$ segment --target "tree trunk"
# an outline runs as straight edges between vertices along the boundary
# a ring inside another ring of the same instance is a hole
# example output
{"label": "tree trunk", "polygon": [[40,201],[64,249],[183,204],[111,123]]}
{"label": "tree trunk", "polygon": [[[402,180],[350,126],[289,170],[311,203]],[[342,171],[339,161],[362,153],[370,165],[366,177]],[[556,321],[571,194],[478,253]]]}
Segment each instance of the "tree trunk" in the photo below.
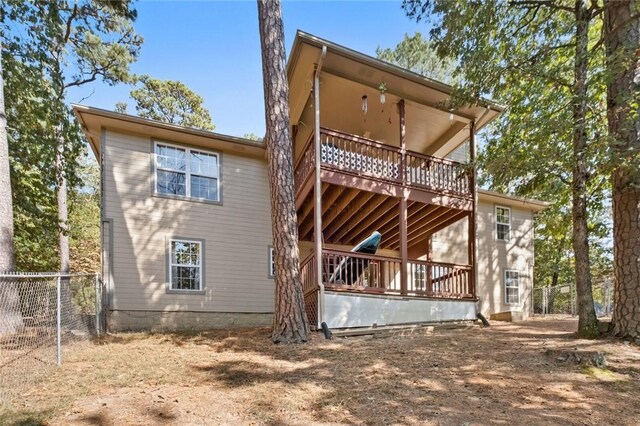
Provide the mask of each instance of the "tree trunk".
{"label": "tree trunk", "polygon": [[573,147],[574,163],[572,189],[573,197],[573,244],[575,259],[575,267],[578,319],[578,335],[584,337],[595,337],[598,333],[598,325],[593,302],[589,253],[587,205],[587,195],[586,186],[588,178],[587,153],[586,155],[587,141],[586,119],[587,109],[588,32],[590,13],[584,0],[577,0],[575,4],[576,34],[575,77],[573,91]]}
{"label": "tree trunk", "polygon": [[55,163],[57,184],[56,189],[58,217],[59,252],[60,268],[60,272],[65,274],[70,272],[70,253],[69,248],[68,225],[67,185],[67,181],[65,167],[65,142],[62,123],[56,127],[56,137],[57,145]]}
{"label": "tree trunk", "polygon": [[12,198],[12,191],[10,177],[10,166],[8,149],[7,126],[4,98],[4,84],[2,62],[2,47],[0,44],[0,273],[15,270],[14,245],[13,207]]}
{"label": "tree trunk", "polygon": [[614,310],[612,320],[612,334],[622,337],[640,338],[640,167],[639,163],[640,145],[640,120],[637,103],[640,99],[640,19],[631,17],[640,11],[640,5],[629,0],[607,0],[605,4],[604,27],[608,74],[607,97],[607,110],[609,133],[612,138],[611,148],[614,158],[615,169],[612,174],[614,267]]}
{"label": "tree trunk", "polygon": [[304,342],[308,339],[309,327],[305,310],[299,265],[298,232],[295,204],[292,143],[290,135],[288,83],[285,66],[285,52],[280,0],[258,0],[259,27],[261,42],[263,70],[266,124],[266,137],[274,252],[275,250],[275,308],[272,340],[277,343]]}
{"label": "tree trunk", "polygon": [[[0,273],[15,271],[13,211],[12,192],[10,177],[10,169],[7,132],[7,124],[4,99],[4,83],[2,61],[2,47],[0,44]],[[23,323],[20,311],[18,290],[13,282],[6,279],[0,278],[0,335],[15,333]]]}

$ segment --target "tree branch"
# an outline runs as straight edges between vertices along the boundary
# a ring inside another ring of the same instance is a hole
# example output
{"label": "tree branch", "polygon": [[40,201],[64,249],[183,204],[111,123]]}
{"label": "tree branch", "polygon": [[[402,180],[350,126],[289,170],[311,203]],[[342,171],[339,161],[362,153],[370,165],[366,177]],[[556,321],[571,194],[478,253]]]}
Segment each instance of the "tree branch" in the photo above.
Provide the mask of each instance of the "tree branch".
{"label": "tree branch", "polygon": [[536,8],[540,8],[541,6],[545,6],[551,9],[567,11],[567,12],[574,13],[573,8],[568,7],[557,4],[554,0],[539,1],[535,0],[513,0],[509,2],[509,6],[524,7],[530,9]]}

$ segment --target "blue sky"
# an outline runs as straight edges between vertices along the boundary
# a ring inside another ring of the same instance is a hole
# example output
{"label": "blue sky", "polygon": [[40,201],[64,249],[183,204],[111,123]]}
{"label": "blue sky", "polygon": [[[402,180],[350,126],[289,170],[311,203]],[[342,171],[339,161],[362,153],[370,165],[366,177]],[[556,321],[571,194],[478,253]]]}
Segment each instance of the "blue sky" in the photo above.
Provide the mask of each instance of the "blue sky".
{"label": "blue sky", "polygon": [[[138,15],[135,27],[145,40],[138,62],[132,65],[133,73],[149,74],[157,78],[181,81],[205,98],[205,105],[211,112],[217,132],[233,135],[252,133],[262,136],[264,132],[264,114],[261,62],[256,1],[141,1],[136,4]],[[418,24],[408,19],[402,10],[400,1],[357,1],[349,2],[327,1],[283,1],[283,15],[287,52],[291,47],[295,33],[299,29],[373,56],[377,47],[393,47],[400,41],[405,33],[427,32],[426,23]],[[126,85],[112,86],[96,84],[69,92],[69,101],[113,110],[117,101],[128,101],[130,114],[135,108],[127,96],[132,87]]]}

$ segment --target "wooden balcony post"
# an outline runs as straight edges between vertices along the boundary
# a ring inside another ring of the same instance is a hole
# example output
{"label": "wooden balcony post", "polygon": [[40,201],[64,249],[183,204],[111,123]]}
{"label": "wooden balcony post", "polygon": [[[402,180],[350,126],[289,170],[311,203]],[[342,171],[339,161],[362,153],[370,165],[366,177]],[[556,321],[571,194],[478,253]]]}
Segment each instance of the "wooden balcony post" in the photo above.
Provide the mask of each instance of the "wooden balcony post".
{"label": "wooden balcony post", "polygon": [[407,200],[404,194],[400,200],[399,213],[400,239],[400,251],[402,263],[401,270],[401,294],[406,295],[408,288],[408,262],[407,229]]}
{"label": "wooden balcony post", "polygon": [[321,163],[320,106],[320,74],[322,67],[323,61],[327,51],[324,45],[314,74],[314,101],[315,113],[314,126],[315,136],[314,140],[315,154],[314,163],[315,167],[314,184],[314,225],[316,261],[316,273],[318,281],[319,292],[318,297],[318,318],[316,326],[319,326],[324,320],[324,286],[322,272],[323,272],[322,239],[322,186],[320,169]]}
{"label": "wooden balcony post", "polygon": [[403,184],[407,183],[406,153],[406,135],[405,112],[405,103],[404,98],[398,102],[399,122],[399,126],[400,154],[400,178]]}
{"label": "wooden balcony post", "polygon": [[468,262],[471,266],[471,271],[469,279],[469,287],[468,292],[475,297],[476,293],[477,268],[476,253],[476,219],[477,201],[476,178],[476,153],[475,130],[475,122],[471,122],[470,125],[469,146],[470,162],[471,166],[470,173],[470,188],[472,196],[472,210],[469,214],[468,219]]}

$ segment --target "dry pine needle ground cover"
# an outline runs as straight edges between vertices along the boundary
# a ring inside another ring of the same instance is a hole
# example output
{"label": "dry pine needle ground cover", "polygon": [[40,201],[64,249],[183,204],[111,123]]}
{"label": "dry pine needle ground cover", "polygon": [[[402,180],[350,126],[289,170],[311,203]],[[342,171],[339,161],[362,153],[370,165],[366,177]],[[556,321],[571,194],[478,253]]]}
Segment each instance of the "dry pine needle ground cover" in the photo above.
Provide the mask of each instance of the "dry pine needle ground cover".
{"label": "dry pine needle ground cover", "polygon": [[[68,355],[62,368],[0,412],[0,424],[100,425],[157,424],[254,424],[259,425],[362,424],[483,425],[487,424],[638,425],[640,418],[640,349],[636,346],[608,340],[589,341],[573,339],[574,319],[536,320],[513,324],[493,323],[490,328],[436,329],[433,333],[379,338],[349,338],[326,341],[317,333],[308,345],[278,346],[269,343],[267,330],[216,331],[198,334],[116,334],[79,348]],[[600,351],[607,357],[608,369],[595,368],[583,360]]]}

